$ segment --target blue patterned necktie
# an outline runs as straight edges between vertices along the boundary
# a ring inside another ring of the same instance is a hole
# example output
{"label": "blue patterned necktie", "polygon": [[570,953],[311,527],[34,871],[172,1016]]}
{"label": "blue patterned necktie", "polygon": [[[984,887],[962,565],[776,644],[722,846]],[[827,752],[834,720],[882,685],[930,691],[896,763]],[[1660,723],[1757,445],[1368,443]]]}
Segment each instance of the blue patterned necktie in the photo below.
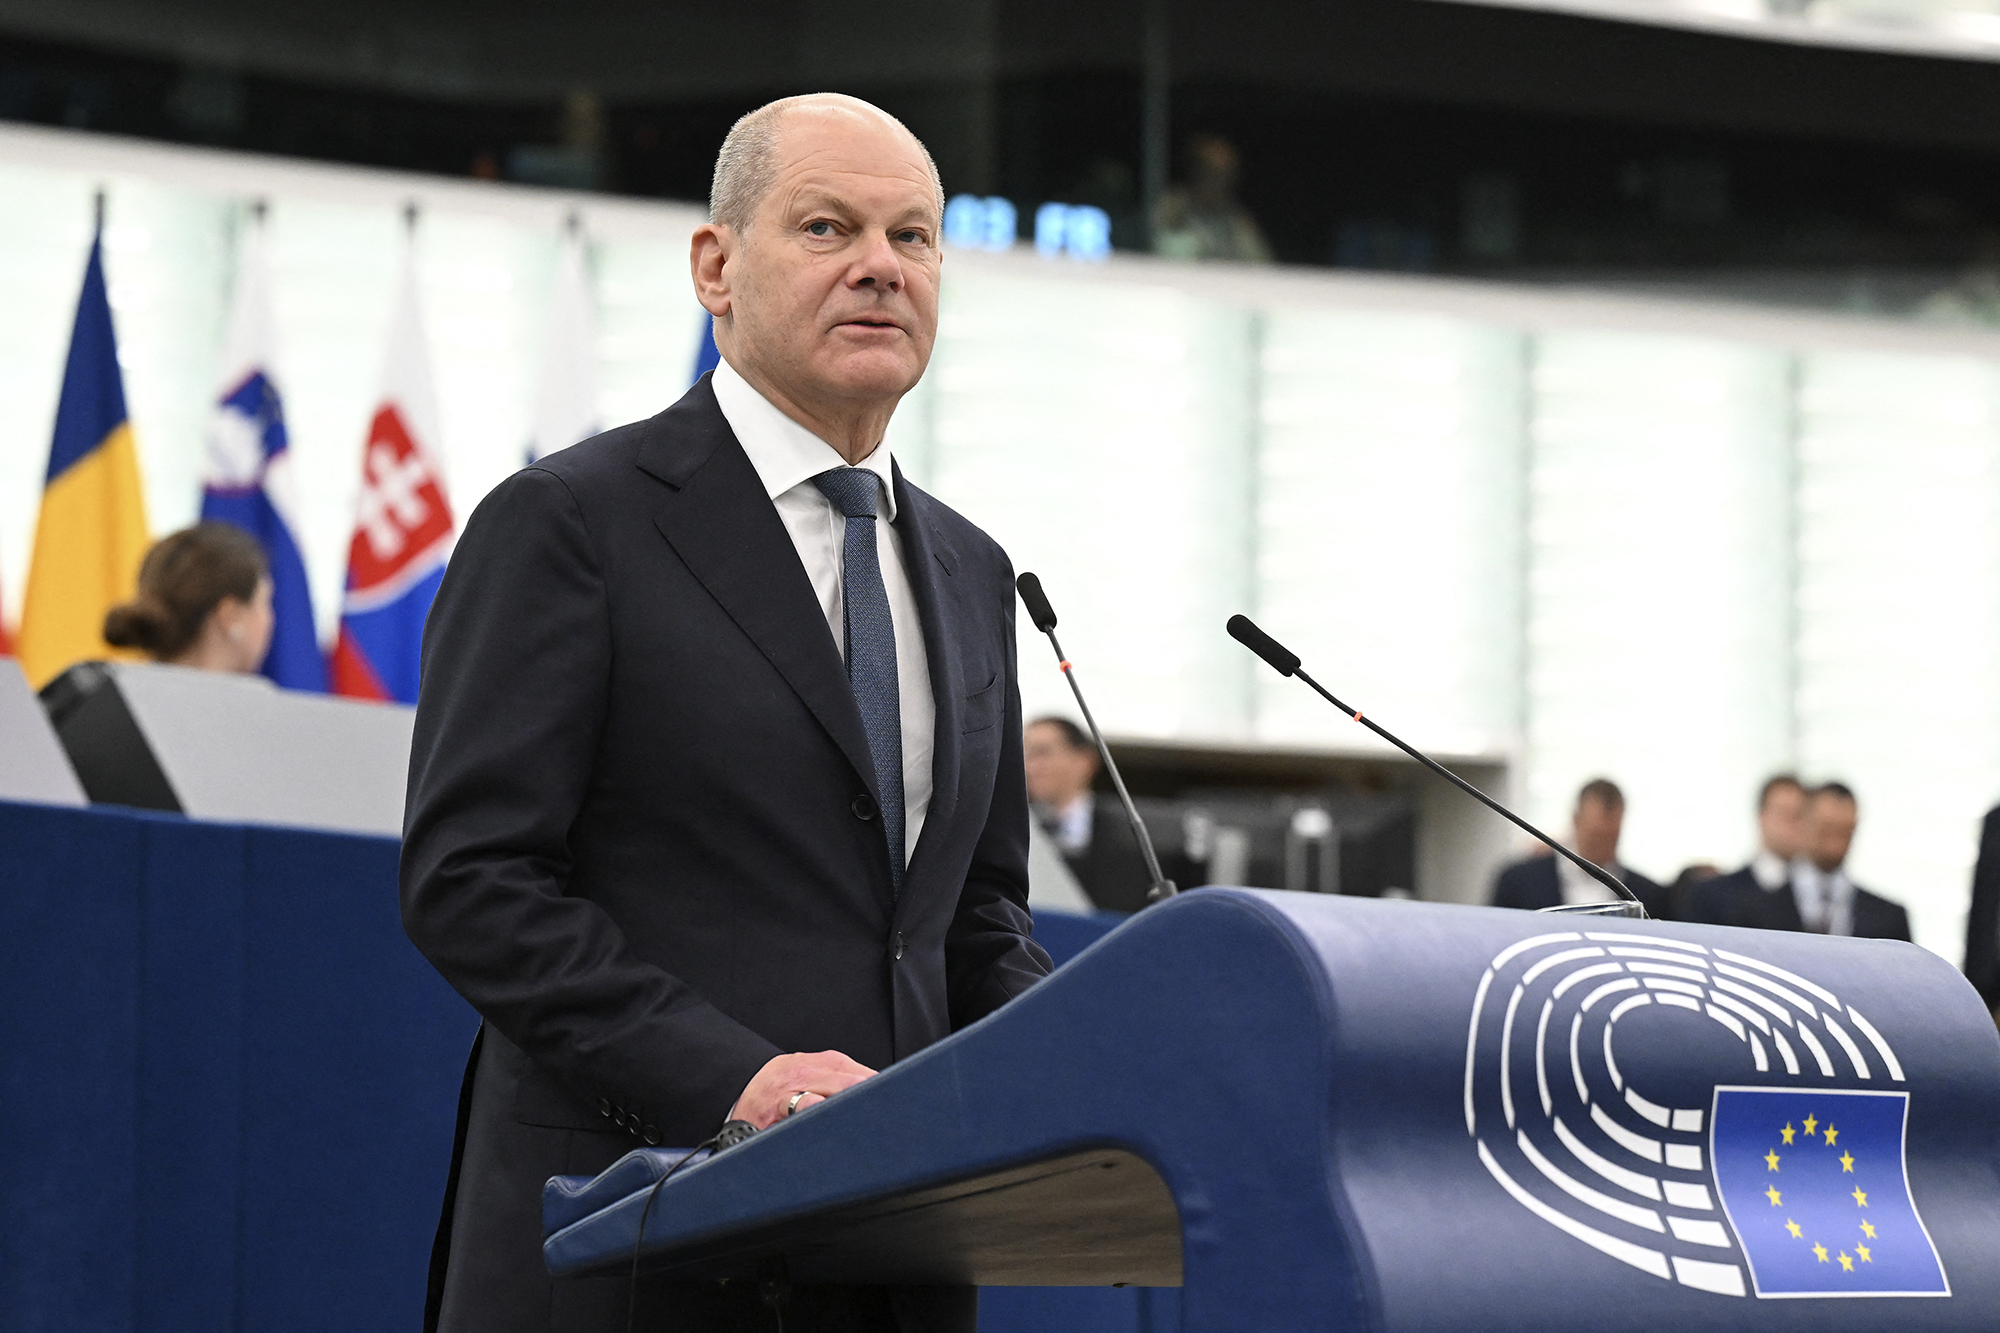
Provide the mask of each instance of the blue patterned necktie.
{"label": "blue patterned necktie", "polygon": [[878,780],[882,821],[888,847],[893,889],[899,896],[905,865],[905,813],[900,698],[895,633],[878,554],[877,533],[879,486],[876,472],[845,466],[816,475],[812,481],[846,519],[843,549],[842,592],[846,665]]}

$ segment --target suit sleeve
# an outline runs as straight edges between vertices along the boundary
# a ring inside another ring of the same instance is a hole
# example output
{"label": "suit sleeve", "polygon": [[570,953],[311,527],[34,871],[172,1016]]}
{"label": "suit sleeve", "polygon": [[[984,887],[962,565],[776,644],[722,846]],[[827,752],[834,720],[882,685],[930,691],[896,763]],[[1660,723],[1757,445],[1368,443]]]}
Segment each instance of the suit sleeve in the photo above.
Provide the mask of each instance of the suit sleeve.
{"label": "suit sleeve", "polygon": [[1964,971],[1990,1007],[2000,1006],[2000,810],[1994,810],[1985,817],[1973,880]]}
{"label": "suit sleeve", "polygon": [[969,1025],[1028,989],[1053,969],[1047,953],[1032,939],[1032,918],[1027,905],[1028,819],[1011,568],[1002,556],[1000,564],[1005,577],[997,591],[1003,611],[1005,646],[1005,696],[997,774],[991,802],[946,939],[946,969],[951,1021],[954,1030]]}
{"label": "suit sleeve", "polygon": [[427,619],[401,860],[401,912],[409,938],[485,1020],[588,1103],[604,1100],[649,1124],[659,1117],[700,1124],[720,1123],[746,1082],[778,1049],[709,1004],[680,980],[632,954],[618,925],[594,902],[565,893],[571,865],[567,834],[586,794],[606,717],[612,648],[607,589],[582,513],[563,480],[531,467],[500,484],[470,518]]}

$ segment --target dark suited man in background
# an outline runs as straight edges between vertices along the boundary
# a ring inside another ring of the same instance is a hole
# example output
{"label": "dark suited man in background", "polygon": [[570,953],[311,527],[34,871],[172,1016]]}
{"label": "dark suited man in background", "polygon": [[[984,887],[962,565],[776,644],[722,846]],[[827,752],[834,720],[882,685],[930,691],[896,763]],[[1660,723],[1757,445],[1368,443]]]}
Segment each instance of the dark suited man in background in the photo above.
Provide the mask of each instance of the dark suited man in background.
{"label": "dark suited man in background", "polygon": [[1749,863],[1733,872],[1692,886],[1679,914],[1684,920],[1723,925],[1746,924],[1768,911],[1767,896],[1791,893],[1792,863],[1804,852],[1806,792],[1798,778],[1790,774],[1777,774],[1767,780],[1760,791],[1758,810],[1759,848]]}
{"label": "dark suited man in background", "polygon": [[[693,1145],[736,1117],[761,1127],[812,1106],[997,1008],[1048,973],[1025,907],[1027,831],[1010,562],[988,536],[905,480],[881,442],[895,405],[924,372],[936,331],[942,192],[929,155],[901,124],[863,101],[819,95],[772,104],[737,123],[718,156],[709,223],[693,235],[692,273],[725,363],[667,411],[539,461],[498,486],[469,521],[427,623],[403,857],[402,903],[408,935],[482,1015],[433,1273],[431,1321],[459,1333],[623,1330],[628,1288],[617,1278],[550,1282],[541,1257],[540,1189],[553,1173],[597,1173],[637,1144]],[[782,1316],[786,1330],[971,1329],[971,1288],[798,1287]],[[747,1286],[651,1283],[639,1293],[642,1326],[690,1331],[777,1327]]]}
{"label": "dark suited man in background", "polygon": [[1965,974],[2000,1019],[2000,807],[1988,812],[1984,819],[1973,883],[1968,923]]}
{"label": "dark suited man in background", "polygon": [[1843,868],[1858,825],[1858,804],[1853,792],[1840,782],[1829,782],[1804,794],[1799,854],[1792,860],[1785,885],[1769,891],[1762,888],[1701,900],[1699,919],[1713,924],[1811,932],[1871,938],[1912,939],[1906,909],[1855,884]]}
{"label": "dark suited man in background", "polygon": [[[1609,779],[1595,778],[1581,787],[1574,812],[1572,850],[1627,884],[1652,916],[1665,913],[1666,893],[1661,885],[1619,863],[1617,855],[1625,804],[1621,789]],[[1544,852],[1507,866],[1497,878],[1491,901],[1494,906],[1538,910],[1548,907],[1615,900],[1614,893],[1563,858]]]}
{"label": "dark suited man in background", "polygon": [[1153,881],[1121,805],[1114,797],[1098,795],[1091,790],[1101,762],[1095,745],[1085,732],[1067,719],[1046,716],[1028,724],[1024,737],[1027,790],[1032,809],[1093,904],[1103,910],[1134,912],[1144,907]]}

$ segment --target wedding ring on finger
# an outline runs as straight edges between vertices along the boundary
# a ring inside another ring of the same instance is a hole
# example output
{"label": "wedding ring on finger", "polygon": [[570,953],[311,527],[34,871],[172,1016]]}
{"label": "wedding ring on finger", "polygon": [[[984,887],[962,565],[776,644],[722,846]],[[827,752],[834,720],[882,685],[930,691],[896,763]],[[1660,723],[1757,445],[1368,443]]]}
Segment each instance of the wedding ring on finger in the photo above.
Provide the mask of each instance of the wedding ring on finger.
{"label": "wedding ring on finger", "polygon": [[799,1109],[800,1103],[805,1096],[810,1095],[807,1090],[801,1090],[792,1094],[786,1105],[784,1113],[786,1117],[792,1116]]}

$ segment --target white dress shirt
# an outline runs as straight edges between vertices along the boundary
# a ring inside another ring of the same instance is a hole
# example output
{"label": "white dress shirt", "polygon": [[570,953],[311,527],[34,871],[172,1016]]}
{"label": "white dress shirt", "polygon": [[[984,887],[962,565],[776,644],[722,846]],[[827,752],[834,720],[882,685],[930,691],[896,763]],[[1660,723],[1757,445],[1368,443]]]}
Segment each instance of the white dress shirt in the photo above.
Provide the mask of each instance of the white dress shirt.
{"label": "white dress shirt", "polygon": [[[1564,904],[1573,906],[1591,903],[1624,901],[1618,894],[1564,857],[1555,856],[1561,896]],[[1624,868],[1615,862],[1606,868],[1613,877],[1624,881]]]}
{"label": "white dress shirt", "polygon": [[1760,887],[1769,893],[1785,888],[1790,882],[1791,864],[1768,849],[1760,847],[1749,866],[1753,877]]}
{"label": "white dress shirt", "polygon": [[1094,812],[1094,797],[1087,789],[1059,810],[1038,809],[1037,813],[1044,819],[1058,848],[1067,855],[1076,856],[1089,848],[1093,834]]}
{"label": "white dress shirt", "polygon": [[[811,480],[820,473],[848,465],[834,448],[772,405],[724,359],[713,373],[712,386],[723,415],[750,460],[787,529],[819,601],[837,650],[844,656],[843,549],[846,519]],[[885,441],[858,466],[878,476],[882,494],[876,526],[878,554],[896,641],[903,760],[906,856],[914,853],[932,793],[935,710],[921,621],[910,583],[900,535],[893,527],[896,513],[890,450]]]}
{"label": "white dress shirt", "polygon": [[1853,935],[1853,908],[1855,887],[1841,866],[1829,872],[1822,871],[1807,858],[1799,858],[1791,867],[1791,881],[1801,919],[1807,930],[1842,936]]}

